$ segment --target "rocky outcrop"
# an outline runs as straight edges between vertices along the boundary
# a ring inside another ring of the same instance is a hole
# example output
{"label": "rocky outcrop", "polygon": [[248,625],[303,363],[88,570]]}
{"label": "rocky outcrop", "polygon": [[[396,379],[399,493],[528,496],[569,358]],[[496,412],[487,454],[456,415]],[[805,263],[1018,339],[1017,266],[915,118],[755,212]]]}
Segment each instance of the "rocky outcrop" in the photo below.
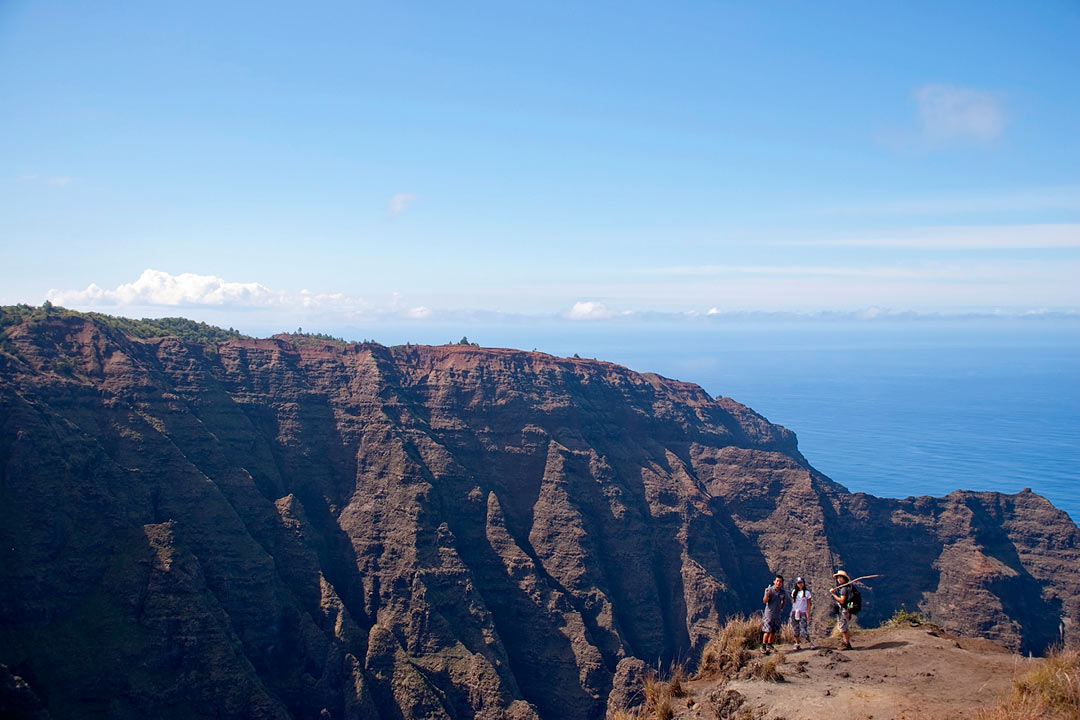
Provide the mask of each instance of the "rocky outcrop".
{"label": "rocky outcrop", "polygon": [[713,398],[696,386],[599,362],[471,346],[395,347],[242,339],[206,344],[169,337],[137,339],[98,319],[64,313],[38,314],[6,325],[0,357],[0,661],[21,684],[18,697],[57,718],[87,716],[365,718],[599,718],[644,667],[694,656],[727,615],[755,610],[773,571],[807,575],[821,596],[834,567],[887,575],[866,594],[865,625],[890,615],[903,603],[957,633],[985,635],[1020,650],[1040,651],[1065,633],[1073,636],[1080,613],[1080,534],[1068,517],[1037,495],[957,492],[942,498],[881,499],[848,492],[806,464],[793,434],[728,398]]}

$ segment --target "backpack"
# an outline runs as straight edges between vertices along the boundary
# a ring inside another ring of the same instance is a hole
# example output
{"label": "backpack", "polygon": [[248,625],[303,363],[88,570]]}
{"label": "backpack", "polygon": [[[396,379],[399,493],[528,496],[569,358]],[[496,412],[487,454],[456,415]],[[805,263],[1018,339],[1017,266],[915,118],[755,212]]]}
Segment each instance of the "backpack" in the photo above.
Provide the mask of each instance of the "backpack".
{"label": "backpack", "polygon": [[857,614],[860,612],[862,605],[862,596],[856,585],[851,585],[850,588],[851,591],[847,598],[846,609],[853,615]]}

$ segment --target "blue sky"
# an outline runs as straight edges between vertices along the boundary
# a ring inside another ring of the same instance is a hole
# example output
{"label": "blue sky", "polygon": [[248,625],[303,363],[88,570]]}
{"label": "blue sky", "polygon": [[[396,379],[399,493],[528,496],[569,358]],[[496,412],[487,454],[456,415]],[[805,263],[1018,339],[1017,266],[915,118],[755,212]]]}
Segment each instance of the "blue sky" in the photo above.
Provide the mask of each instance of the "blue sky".
{"label": "blue sky", "polygon": [[429,322],[479,313],[601,321],[648,313],[677,317],[746,311],[863,312],[870,308],[944,313],[1080,309],[1080,5],[1075,2],[1005,3],[461,3],[88,3],[0,2],[0,234],[4,260],[0,303],[53,301],[126,315],[175,314],[251,323],[285,317],[327,327],[387,321]]}

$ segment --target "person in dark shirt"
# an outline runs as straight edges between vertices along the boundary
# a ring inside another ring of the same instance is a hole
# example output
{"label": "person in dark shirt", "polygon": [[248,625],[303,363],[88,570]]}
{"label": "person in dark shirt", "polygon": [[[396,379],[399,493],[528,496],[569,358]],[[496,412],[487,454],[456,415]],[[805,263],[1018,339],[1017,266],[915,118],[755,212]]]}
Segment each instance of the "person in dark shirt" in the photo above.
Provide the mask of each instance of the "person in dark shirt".
{"label": "person in dark shirt", "polygon": [[786,603],[785,593],[783,587],[783,576],[777,573],[772,585],[766,587],[763,599],[765,606],[763,617],[762,629],[763,633],[762,652],[767,655],[772,649],[776,634],[781,630],[781,613]]}
{"label": "person in dark shirt", "polygon": [[833,575],[837,586],[846,585],[845,587],[837,587],[830,590],[830,594],[839,606],[837,626],[844,640],[843,650],[852,650],[849,626],[852,615],[848,607],[848,603],[851,593],[850,578],[844,570],[839,570]]}

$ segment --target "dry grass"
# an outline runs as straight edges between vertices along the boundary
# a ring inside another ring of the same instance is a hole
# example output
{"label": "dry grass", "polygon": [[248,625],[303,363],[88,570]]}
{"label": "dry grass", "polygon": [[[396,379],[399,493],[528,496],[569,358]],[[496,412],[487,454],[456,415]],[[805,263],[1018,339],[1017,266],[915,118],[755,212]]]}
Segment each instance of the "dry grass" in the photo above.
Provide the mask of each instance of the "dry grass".
{"label": "dry grass", "polygon": [[[687,680],[728,679],[738,676],[776,682],[784,680],[778,669],[785,661],[785,655],[780,651],[767,656],[756,655],[753,651],[760,648],[762,639],[761,619],[738,616],[728,621],[713,640],[708,643],[703,651],[699,671],[689,679],[682,664],[672,664],[664,681],[655,673],[645,678],[642,689],[643,704],[635,709],[616,711],[611,720],[672,720],[677,701],[688,696]],[[794,643],[794,635],[790,625],[784,625],[777,644]]]}
{"label": "dry grass", "polygon": [[674,703],[676,699],[685,697],[688,693],[685,684],[687,678],[685,670],[681,664],[675,664],[670,668],[668,679],[664,681],[653,675],[646,678],[643,686],[644,704],[632,713],[626,711],[624,717],[644,720],[670,720],[674,715]]}
{"label": "dry grass", "polygon": [[760,646],[762,636],[760,622],[750,618],[736,617],[728,621],[721,629],[717,637],[710,641],[703,650],[701,662],[695,678],[699,679],[728,678],[733,677],[750,661],[752,649]]}
{"label": "dry grass", "polygon": [[687,677],[684,667],[680,664],[675,664],[671,669],[668,681],[668,686],[671,696],[678,698],[685,697],[688,693],[685,684]]}
{"label": "dry grass", "polygon": [[757,679],[772,682],[778,682],[783,681],[783,677],[777,668],[786,661],[784,653],[776,653],[771,655],[755,658],[751,661],[748,667],[748,671],[750,676]]}
{"label": "dry grass", "polygon": [[[708,643],[703,652],[699,669],[694,679],[733,678],[746,668],[748,676],[775,682],[783,678],[776,669],[784,660],[783,652],[755,659],[752,651],[761,647],[762,636],[760,619],[739,616],[728,621],[713,640]],[[790,625],[784,624],[778,644],[794,643],[794,635]]]}
{"label": "dry grass", "polygon": [[[830,624],[830,628],[829,637],[840,638],[842,635],[836,622],[836,618],[832,617]],[[854,634],[856,630],[859,630],[858,617],[853,614],[849,622],[849,633]]]}
{"label": "dry grass", "polygon": [[1013,695],[996,707],[978,712],[977,720],[1075,720],[1080,717],[1080,651],[1071,649],[1052,652],[1039,667],[1024,674],[1017,680]]}
{"label": "dry grass", "polygon": [[688,678],[684,666],[678,663],[670,665],[667,675],[667,680],[662,680],[654,671],[645,677],[641,692],[643,703],[636,708],[616,710],[609,720],[671,720],[674,716],[677,700],[688,697],[689,691],[686,685]]}

